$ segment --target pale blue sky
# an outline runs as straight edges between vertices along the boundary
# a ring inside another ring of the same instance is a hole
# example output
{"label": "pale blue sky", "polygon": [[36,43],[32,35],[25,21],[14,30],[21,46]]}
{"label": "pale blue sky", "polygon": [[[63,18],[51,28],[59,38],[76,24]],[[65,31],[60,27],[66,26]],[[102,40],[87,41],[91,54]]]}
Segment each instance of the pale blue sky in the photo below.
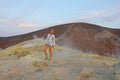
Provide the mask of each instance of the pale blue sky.
{"label": "pale blue sky", "polygon": [[91,23],[103,26],[105,27],[114,28],[120,29],[120,0],[0,0],[0,36],[11,36],[15,35],[22,34],[38,30],[56,25],[67,23],[76,22],[84,22]]}

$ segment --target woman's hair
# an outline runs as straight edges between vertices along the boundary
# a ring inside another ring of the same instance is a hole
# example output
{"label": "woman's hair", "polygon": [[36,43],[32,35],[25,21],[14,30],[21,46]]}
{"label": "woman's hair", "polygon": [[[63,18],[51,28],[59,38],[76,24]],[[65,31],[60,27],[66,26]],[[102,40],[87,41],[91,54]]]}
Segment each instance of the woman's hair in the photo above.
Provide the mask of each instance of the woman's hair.
{"label": "woman's hair", "polygon": [[55,29],[53,28],[51,28],[50,31],[50,33],[53,29],[54,32],[52,33],[55,33]]}

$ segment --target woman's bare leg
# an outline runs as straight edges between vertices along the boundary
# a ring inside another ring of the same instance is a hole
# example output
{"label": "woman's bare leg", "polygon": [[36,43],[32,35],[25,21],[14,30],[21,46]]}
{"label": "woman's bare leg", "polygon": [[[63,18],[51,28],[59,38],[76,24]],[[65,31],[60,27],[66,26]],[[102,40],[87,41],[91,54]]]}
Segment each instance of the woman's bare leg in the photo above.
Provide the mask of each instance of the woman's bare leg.
{"label": "woman's bare leg", "polygon": [[52,56],[53,52],[52,54],[52,48],[54,47],[49,47],[50,59],[51,60],[52,60]]}
{"label": "woman's bare leg", "polygon": [[45,45],[44,50],[45,57],[47,60],[48,56],[47,51],[48,47],[49,46]]}

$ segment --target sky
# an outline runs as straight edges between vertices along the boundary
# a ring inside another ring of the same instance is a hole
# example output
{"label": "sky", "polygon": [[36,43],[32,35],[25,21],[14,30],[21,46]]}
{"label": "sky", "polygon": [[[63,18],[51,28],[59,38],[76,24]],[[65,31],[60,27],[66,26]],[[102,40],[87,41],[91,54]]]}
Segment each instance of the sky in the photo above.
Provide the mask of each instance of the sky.
{"label": "sky", "polygon": [[56,25],[69,23],[78,22],[83,22],[95,24],[110,28],[120,29],[120,0],[0,0],[0,37],[5,37],[23,34],[35,31],[46,28]]}

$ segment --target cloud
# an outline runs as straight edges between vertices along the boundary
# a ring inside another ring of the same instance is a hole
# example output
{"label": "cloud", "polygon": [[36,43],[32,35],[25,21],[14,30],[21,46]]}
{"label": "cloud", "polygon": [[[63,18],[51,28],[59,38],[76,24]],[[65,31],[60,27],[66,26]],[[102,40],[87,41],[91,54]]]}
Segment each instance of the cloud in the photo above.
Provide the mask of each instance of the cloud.
{"label": "cloud", "polygon": [[115,22],[120,20],[120,11],[119,10],[120,8],[116,8],[118,9],[104,10],[102,10],[90,11],[83,12],[88,14],[84,16],[83,16],[80,18],[78,19],[81,21],[87,21],[85,22],[90,21],[95,21],[93,22],[97,21],[108,22],[112,23],[110,22]]}
{"label": "cloud", "polygon": [[26,28],[32,28],[40,26],[38,24],[30,23],[23,23],[10,20],[4,19],[1,18],[0,21],[0,23],[8,26],[13,26]]}
{"label": "cloud", "polygon": [[0,22],[2,24],[9,25],[9,26],[13,25],[13,22],[6,19],[2,19],[1,17]]}
{"label": "cloud", "polygon": [[69,23],[73,22],[71,23],[76,22],[84,22],[91,23],[103,26],[107,26],[106,27],[108,26],[110,28],[119,28],[120,30],[120,23],[117,22],[120,22],[120,6],[119,8],[115,8],[106,10],[88,10],[84,11],[86,10],[82,11],[81,10],[81,14],[85,14],[81,16],[80,14],[80,16],[76,16],[69,18],[65,20],[63,20],[57,23],[60,24],[64,24]]}
{"label": "cloud", "polygon": [[31,28],[36,27],[39,25],[37,24],[25,23],[21,23],[16,26],[27,28]]}
{"label": "cloud", "polygon": [[10,8],[4,7],[0,7],[0,13],[6,12],[10,10]]}
{"label": "cloud", "polygon": [[112,22],[115,21],[113,22],[120,20],[120,12],[117,12],[112,14],[108,14],[105,16],[103,16],[100,18],[108,22]]}

